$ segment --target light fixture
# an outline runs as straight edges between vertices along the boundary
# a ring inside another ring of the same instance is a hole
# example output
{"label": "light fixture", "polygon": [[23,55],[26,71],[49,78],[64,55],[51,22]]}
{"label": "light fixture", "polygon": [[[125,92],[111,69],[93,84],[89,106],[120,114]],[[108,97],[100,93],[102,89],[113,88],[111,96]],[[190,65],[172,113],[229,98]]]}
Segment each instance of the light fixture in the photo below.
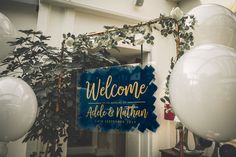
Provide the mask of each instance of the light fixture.
{"label": "light fixture", "polygon": [[136,0],[135,5],[141,7],[139,6],[143,6],[144,0]]}

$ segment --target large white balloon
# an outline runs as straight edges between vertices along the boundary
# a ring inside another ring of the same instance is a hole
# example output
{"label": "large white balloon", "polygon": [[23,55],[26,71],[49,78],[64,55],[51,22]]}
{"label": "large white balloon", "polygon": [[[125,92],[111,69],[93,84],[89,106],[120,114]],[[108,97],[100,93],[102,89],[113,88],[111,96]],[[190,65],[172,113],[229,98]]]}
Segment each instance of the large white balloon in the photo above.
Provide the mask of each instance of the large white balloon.
{"label": "large white balloon", "polygon": [[180,58],[176,64],[171,74],[169,87],[170,93],[170,98],[174,111],[181,121],[187,128],[203,138],[218,141],[227,141],[236,138],[236,86],[236,53],[234,49],[220,45],[212,44],[206,44],[194,48]]}
{"label": "large white balloon", "polygon": [[12,23],[5,15],[0,12],[0,60],[3,60],[7,55],[13,51],[14,47],[10,46],[7,42],[9,41],[13,41],[16,35],[16,32],[14,27]]}
{"label": "large white balloon", "polygon": [[31,87],[22,80],[18,78],[10,77],[2,77],[4,78],[0,78],[0,141],[4,142],[13,141],[18,139],[24,135],[30,128],[33,124],[35,120],[37,111],[37,102],[36,97]]}
{"label": "large white balloon", "polygon": [[236,16],[228,9],[222,6],[215,4],[208,4],[204,5],[201,5],[192,9],[188,14],[190,15],[194,15],[197,21],[194,32],[195,44],[197,46],[203,44],[212,43],[221,44],[227,46],[232,47],[236,49]]}

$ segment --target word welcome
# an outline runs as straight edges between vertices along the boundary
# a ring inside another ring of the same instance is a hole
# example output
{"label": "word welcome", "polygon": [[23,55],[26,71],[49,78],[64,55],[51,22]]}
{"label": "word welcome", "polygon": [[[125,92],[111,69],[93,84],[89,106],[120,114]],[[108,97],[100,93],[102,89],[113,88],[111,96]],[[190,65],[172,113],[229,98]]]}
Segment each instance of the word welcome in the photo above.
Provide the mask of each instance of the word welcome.
{"label": "word welcome", "polygon": [[99,79],[97,85],[95,84],[97,83],[92,83],[92,84],[88,81],[86,81],[87,86],[86,91],[86,95],[87,99],[88,99],[92,98],[94,101],[98,99],[100,95],[101,96],[105,96],[107,98],[105,99],[110,99],[112,97],[116,97],[117,95],[121,96],[124,95],[126,96],[130,94],[134,96],[136,98],[138,98],[147,91],[148,88],[149,87],[144,84],[139,85],[139,84],[136,80],[134,83],[126,85],[127,86],[119,86],[111,81],[113,80],[113,79],[111,75],[109,75],[106,80],[106,82],[105,87],[101,87],[101,79]]}

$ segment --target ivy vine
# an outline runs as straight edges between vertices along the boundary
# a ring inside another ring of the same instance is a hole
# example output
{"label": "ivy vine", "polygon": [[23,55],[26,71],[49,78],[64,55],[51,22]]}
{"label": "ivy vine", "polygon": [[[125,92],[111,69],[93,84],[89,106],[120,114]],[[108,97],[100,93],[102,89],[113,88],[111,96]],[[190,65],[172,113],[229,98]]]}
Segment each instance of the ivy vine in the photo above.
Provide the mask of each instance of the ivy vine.
{"label": "ivy vine", "polygon": [[184,16],[179,20],[173,19],[173,18],[166,20],[160,20],[159,24],[160,23],[162,27],[161,34],[166,37],[169,35],[173,35],[175,39],[176,45],[176,57],[173,57],[171,58],[170,69],[166,78],[165,89],[165,94],[160,100],[165,104],[171,104],[169,97],[169,82],[171,73],[177,60],[188,50],[194,45],[194,39],[193,34],[194,26],[196,22],[196,21],[193,15],[188,15],[190,16]]}

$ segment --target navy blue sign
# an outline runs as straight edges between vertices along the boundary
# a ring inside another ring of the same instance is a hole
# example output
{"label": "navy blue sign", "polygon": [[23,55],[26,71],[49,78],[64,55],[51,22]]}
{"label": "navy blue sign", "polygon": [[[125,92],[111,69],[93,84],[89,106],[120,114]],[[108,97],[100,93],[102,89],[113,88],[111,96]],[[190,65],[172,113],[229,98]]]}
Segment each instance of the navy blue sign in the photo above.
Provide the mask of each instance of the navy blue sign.
{"label": "navy blue sign", "polygon": [[156,119],[157,117],[154,112],[155,108],[154,103],[156,99],[154,96],[157,87],[154,83],[155,76],[154,73],[154,68],[151,66],[145,66],[143,69],[139,66],[116,66],[118,67],[100,68],[86,71],[78,75],[77,86],[77,120],[79,128],[94,128],[99,127],[103,131],[107,131],[111,129],[117,129],[121,131],[131,131],[137,129],[142,132],[148,129],[155,132],[159,125]]}

